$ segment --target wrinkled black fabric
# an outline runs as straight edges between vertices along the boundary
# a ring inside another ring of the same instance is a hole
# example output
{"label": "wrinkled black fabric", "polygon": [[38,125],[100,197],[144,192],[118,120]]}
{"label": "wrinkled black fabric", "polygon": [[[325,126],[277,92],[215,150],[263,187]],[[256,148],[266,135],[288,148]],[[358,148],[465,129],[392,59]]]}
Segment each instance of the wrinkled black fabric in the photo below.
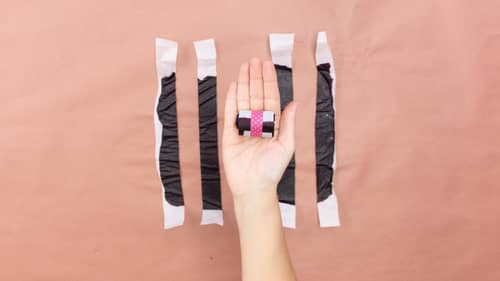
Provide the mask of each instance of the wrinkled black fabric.
{"label": "wrinkled black fabric", "polygon": [[161,93],[158,101],[157,110],[158,116],[163,128],[159,159],[160,175],[164,188],[164,195],[167,202],[175,206],[180,206],[184,205],[180,175],[179,154],[176,101],[176,85],[175,87],[176,78],[174,72],[170,76],[161,78]]}
{"label": "wrinkled black fabric", "polygon": [[[278,185],[278,197],[280,202],[285,203],[291,204],[295,205],[295,160],[293,156],[284,173]],[[278,84],[280,95],[281,112],[283,111],[287,104],[293,100],[293,88],[292,73],[292,69],[286,66],[279,65],[275,65],[277,76]]]}
{"label": "wrinkled black fabric", "polygon": [[334,171],[332,167],[334,154],[335,134],[335,111],[333,107],[332,86],[333,79],[330,75],[330,63],[317,65],[317,86],[316,109],[316,117],[315,124],[316,128],[315,135],[316,159],[317,196],[317,201],[320,202],[328,198],[332,193],[332,182]]}
{"label": "wrinkled black fabric", "polygon": [[199,121],[200,156],[201,166],[202,195],[203,201],[203,209],[214,209],[219,210],[222,208],[221,197],[220,182],[219,165],[217,141],[217,112],[216,89],[216,77],[208,76],[202,80],[198,80]]}

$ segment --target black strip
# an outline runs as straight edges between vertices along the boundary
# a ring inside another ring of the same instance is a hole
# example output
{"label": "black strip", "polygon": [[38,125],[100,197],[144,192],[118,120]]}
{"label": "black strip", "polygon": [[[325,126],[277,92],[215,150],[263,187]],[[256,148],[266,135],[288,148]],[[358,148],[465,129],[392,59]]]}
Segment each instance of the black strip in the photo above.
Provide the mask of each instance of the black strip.
{"label": "black strip", "polygon": [[274,121],[264,121],[262,127],[263,134],[264,133],[271,133],[274,137]]}
{"label": "black strip", "polygon": [[332,86],[333,79],[330,75],[330,63],[317,65],[317,87],[316,110],[316,129],[315,136],[316,158],[317,199],[320,202],[328,198],[332,193],[332,182],[334,171],[332,167],[334,154],[335,134],[335,111],[333,107]]}
{"label": "black strip", "polygon": [[200,156],[201,166],[202,193],[203,201],[203,209],[222,210],[220,183],[219,165],[217,141],[217,112],[216,89],[216,77],[212,76],[207,76],[202,80],[198,80],[199,119]]}
{"label": "black strip", "polygon": [[239,131],[239,135],[243,135],[244,131],[250,131],[251,127],[251,118],[240,118],[238,115],[236,125]]}
{"label": "black strip", "polygon": [[180,174],[179,153],[178,131],[177,124],[176,95],[176,81],[175,72],[170,75],[161,79],[161,93],[158,101],[157,110],[159,119],[163,126],[161,143],[159,157],[159,164],[161,181],[164,187],[164,195],[167,202],[175,206],[180,206],[184,205]]}
{"label": "black strip", "polygon": [[[278,185],[278,197],[280,202],[295,205],[295,160],[294,156],[293,156],[284,173]],[[281,111],[283,111],[287,104],[293,100],[293,88],[292,73],[292,69],[286,66],[278,65],[274,65],[277,73],[277,77],[280,96]]]}

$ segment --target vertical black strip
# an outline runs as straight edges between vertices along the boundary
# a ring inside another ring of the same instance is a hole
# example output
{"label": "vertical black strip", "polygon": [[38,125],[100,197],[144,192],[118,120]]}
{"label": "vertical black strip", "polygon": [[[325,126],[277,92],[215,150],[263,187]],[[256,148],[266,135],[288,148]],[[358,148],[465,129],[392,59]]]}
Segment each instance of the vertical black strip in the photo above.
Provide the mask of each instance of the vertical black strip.
{"label": "vertical black strip", "polygon": [[180,175],[179,152],[178,132],[177,123],[176,96],[176,77],[175,72],[170,75],[161,79],[161,93],[158,101],[157,110],[158,116],[163,128],[162,131],[162,137],[159,156],[160,177],[164,187],[165,193],[165,198],[168,203],[174,206],[180,206],[184,205]]}
{"label": "vertical black strip", "polygon": [[220,183],[218,152],[217,121],[216,81],[216,77],[212,76],[207,76],[202,80],[198,80],[199,119],[200,158],[201,164],[202,195],[203,201],[203,209],[222,210]]}
{"label": "vertical black strip", "polygon": [[317,192],[317,203],[326,200],[332,193],[332,182],[334,171],[332,167],[334,158],[335,132],[335,116],[334,103],[332,93],[332,78],[330,74],[330,69],[331,65],[327,63],[317,65],[317,87],[315,128],[316,166]]}
{"label": "vertical black strip", "polygon": [[[280,202],[295,205],[295,160],[294,156],[293,156],[284,173],[278,185],[278,197]],[[292,73],[292,69],[286,66],[278,65],[276,63],[275,67],[277,74],[278,85],[280,94],[281,112],[293,99],[293,88]]]}

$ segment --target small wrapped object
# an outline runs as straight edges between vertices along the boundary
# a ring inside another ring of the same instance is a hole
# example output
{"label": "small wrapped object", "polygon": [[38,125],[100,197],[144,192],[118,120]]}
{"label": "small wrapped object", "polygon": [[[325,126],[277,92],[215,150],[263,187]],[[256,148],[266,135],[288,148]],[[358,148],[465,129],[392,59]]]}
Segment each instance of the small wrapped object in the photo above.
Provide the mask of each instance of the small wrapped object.
{"label": "small wrapped object", "polygon": [[250,136],[267,138],[271,138],[274,136],[275,120],[275,113],[271,111],[254,111],[242,110],[244,111],[239,111],[236,122],[236,125],[239,131],[239,135],[246,136]]}

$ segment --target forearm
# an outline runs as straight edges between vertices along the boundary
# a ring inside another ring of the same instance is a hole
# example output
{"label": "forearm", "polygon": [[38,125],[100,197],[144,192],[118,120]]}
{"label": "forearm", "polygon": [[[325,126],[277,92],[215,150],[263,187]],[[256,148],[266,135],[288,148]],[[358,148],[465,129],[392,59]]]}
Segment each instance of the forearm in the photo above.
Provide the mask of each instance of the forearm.
{"label": "forearm", "polygon": [[242,278],[244,281],[291,280],[295,280],[295,275],[290,262],[282,228],[278,201],[277,199],[276,188],[265,188],[266,191],[252,192],[247,194],[235,196],[234,199],[236,216],[239,230],[241,248],[242,264]]}

